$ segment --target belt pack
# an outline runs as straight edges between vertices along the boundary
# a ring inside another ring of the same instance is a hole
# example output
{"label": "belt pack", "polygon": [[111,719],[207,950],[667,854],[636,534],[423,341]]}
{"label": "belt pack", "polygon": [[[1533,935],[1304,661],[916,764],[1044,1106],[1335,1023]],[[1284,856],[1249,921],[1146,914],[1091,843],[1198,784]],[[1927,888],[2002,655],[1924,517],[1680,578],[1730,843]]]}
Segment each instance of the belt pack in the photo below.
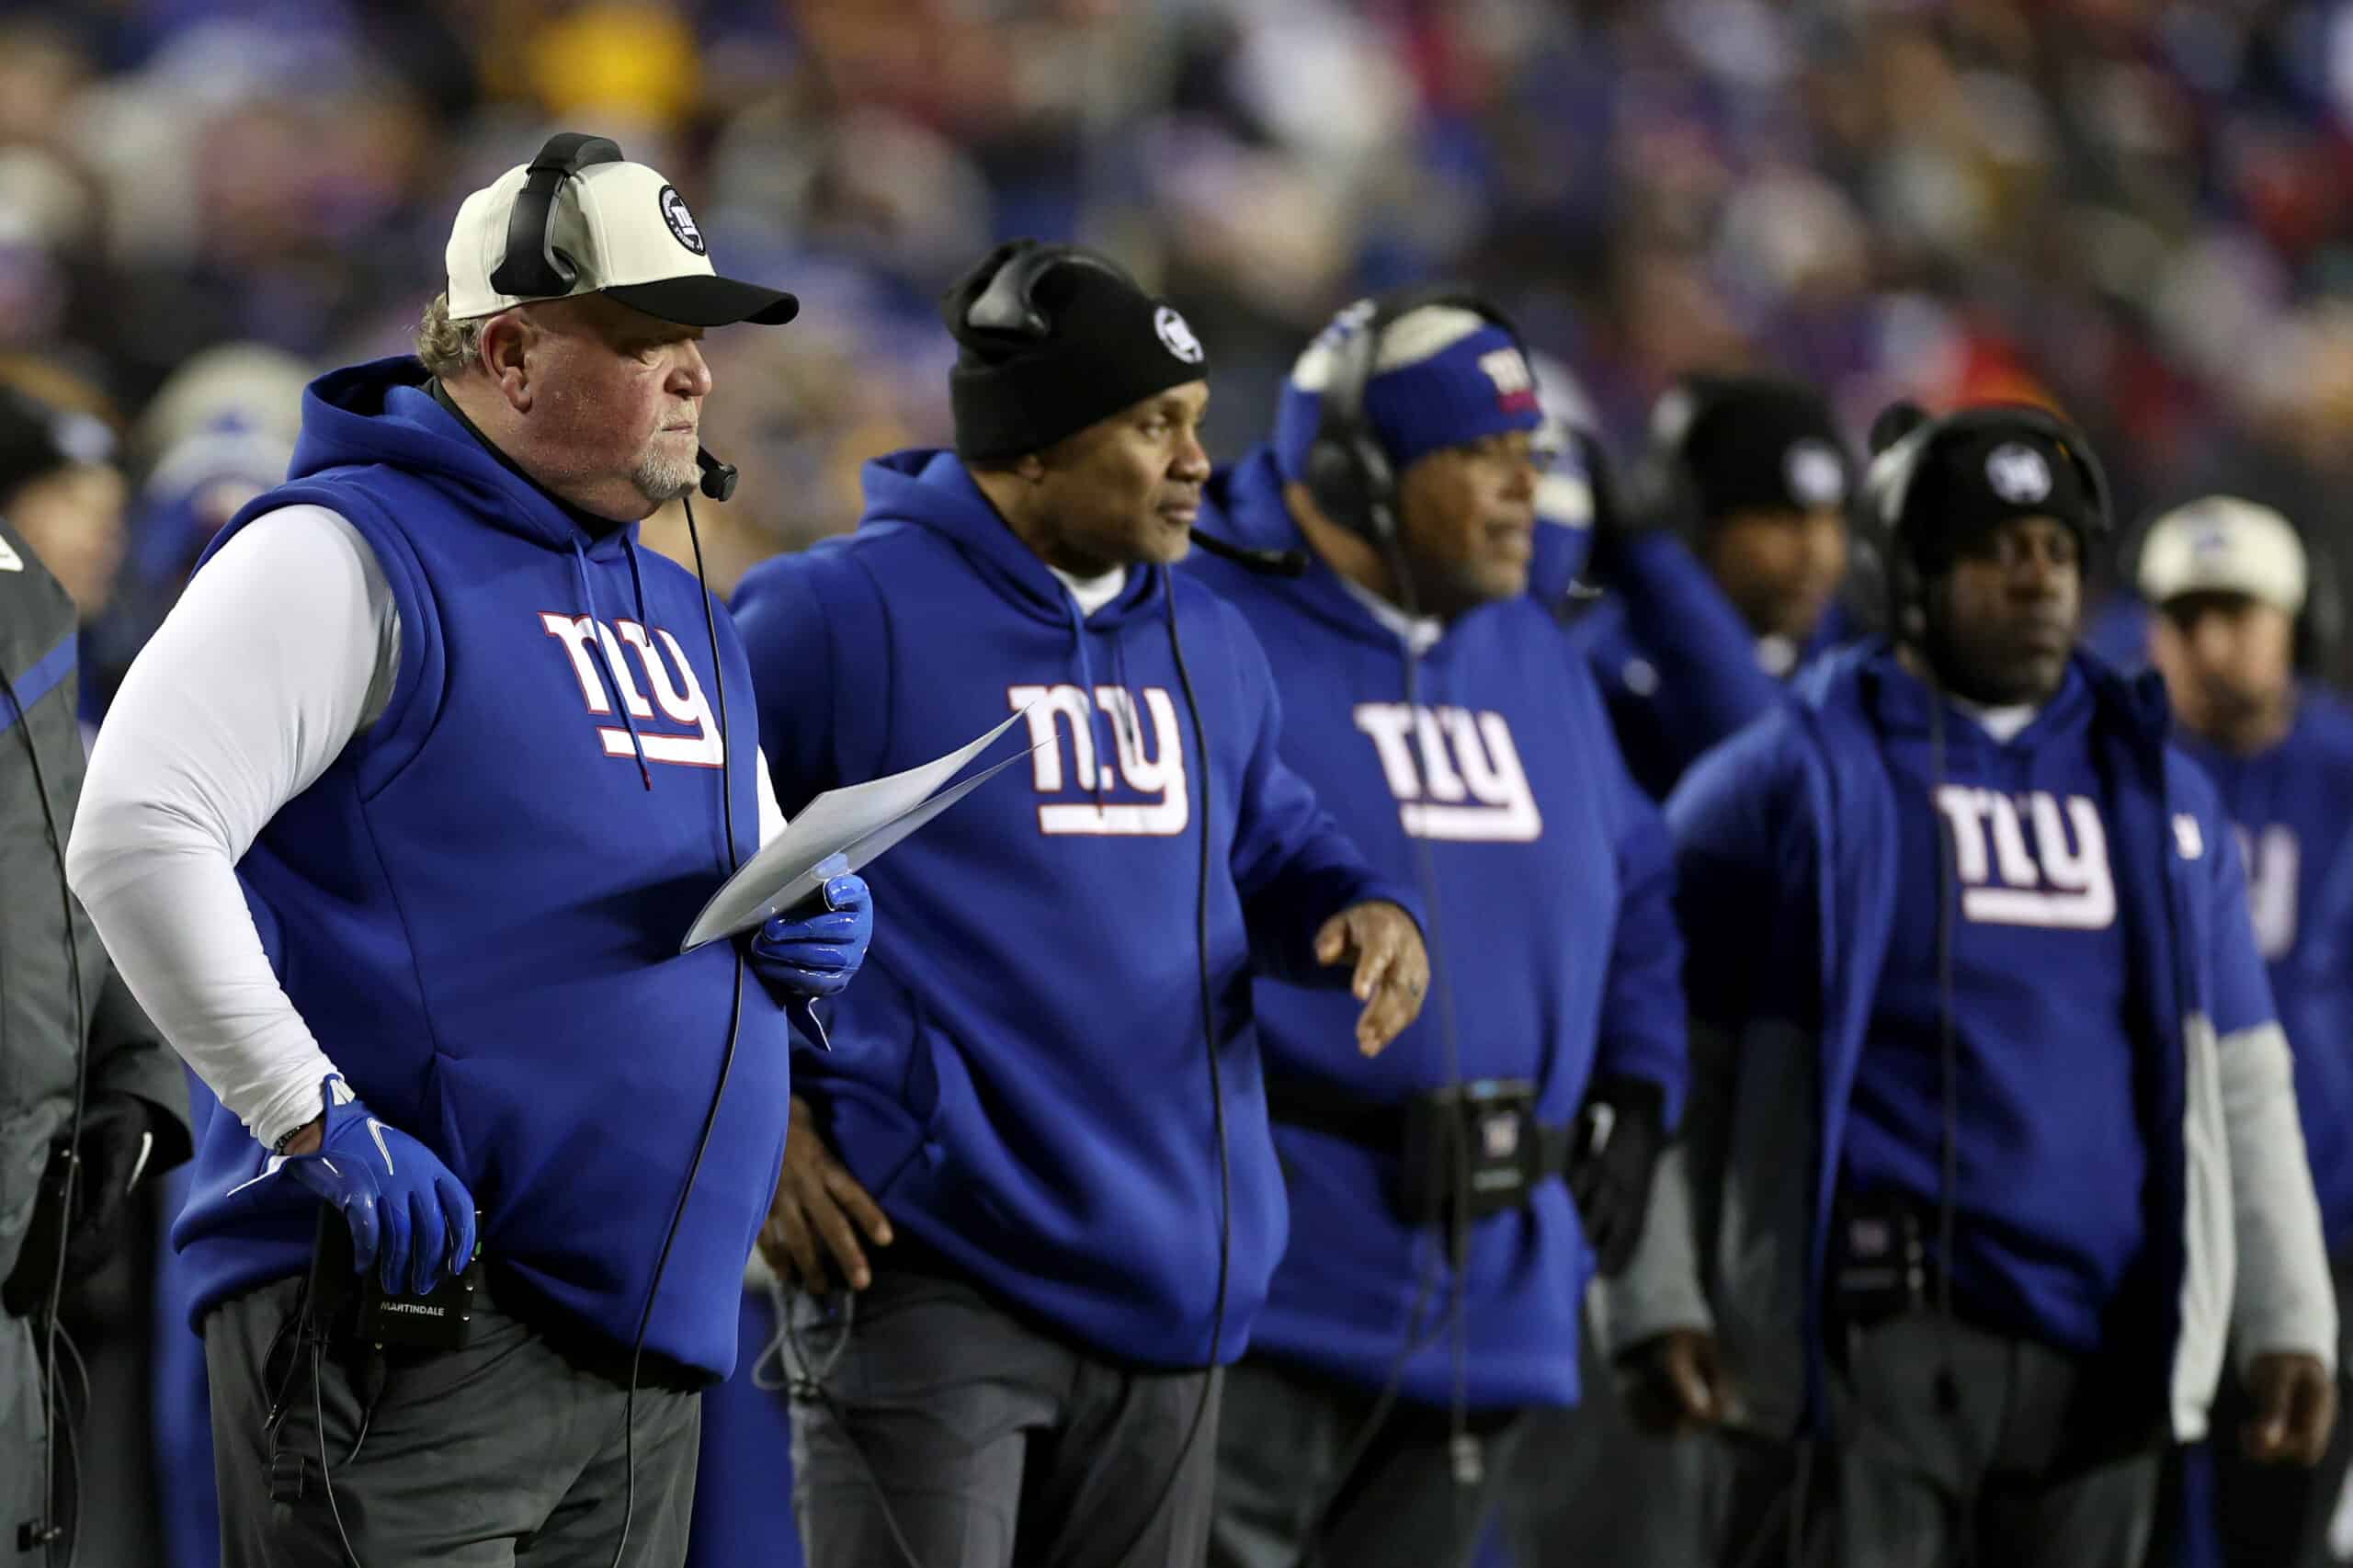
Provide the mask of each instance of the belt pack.
{"label": "belt pack", "polygon": [[1450,1221],[1460,1208],[1472,1221],[1526,1205],[1539,1183],[1564,1175],[1572,1153],[1570,1128],[1544,1126],[1536,1119],[1536,1085],[1524,1079],[1482,1079],[1422,1093],[1399,1103],[1370,1102],[1319,1079],[1270,1075],[1267,1086],[1271,1120],[1337,1137],[1399,1161],[1392,1199],[1398,1214],[1411,1223]]}
{"label": "belt pack", "polygon": [[1834,1207],[1829,1298],[1832,1317],[1847,1326],[1859,1328],[1930,1305],[1938,1274],[1927,1243],[1931,1217],[1919,1202],[1899,1193],[1841,1194]]}

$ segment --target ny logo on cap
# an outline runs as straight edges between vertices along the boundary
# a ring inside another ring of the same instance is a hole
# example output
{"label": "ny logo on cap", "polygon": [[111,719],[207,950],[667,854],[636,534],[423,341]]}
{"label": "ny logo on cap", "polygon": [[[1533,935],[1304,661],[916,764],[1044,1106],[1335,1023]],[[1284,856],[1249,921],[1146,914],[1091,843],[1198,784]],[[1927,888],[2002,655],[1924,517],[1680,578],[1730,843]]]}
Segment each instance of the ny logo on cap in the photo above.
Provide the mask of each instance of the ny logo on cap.
{"label": "ny logo on cap", "polygon": [[668,229],[683,246],[697,256],[707,255],[706,244],[683,199],[674,187],[665,184],[659,194],[659,206]]}
{"label": "ny logo on cap", "polygon": [[1154,328],[1163,344],[1174,357],[1186,363],[1200,363],[1205,356],[1202,347],[1184,318],[1172,307],[1162,305],[1155,311]]}
{"label": "ny logo on cap", "polygon": [[1793,443],[1784,455],[1784,476],[1790,496],[1805,507],[1836,506],[1844,498],[1846,484],[1844,465],[1836,450],[1820,438],[1808,437]]}
{"label": "ny logo on cap", "polygon": [[2030,505],[2044,500],[2052,493],[2052,476],[2042,453],[2030,447],[2013,442],[1995,448],[1986,460],[1986,479],[1996,496],[2014,505]]}

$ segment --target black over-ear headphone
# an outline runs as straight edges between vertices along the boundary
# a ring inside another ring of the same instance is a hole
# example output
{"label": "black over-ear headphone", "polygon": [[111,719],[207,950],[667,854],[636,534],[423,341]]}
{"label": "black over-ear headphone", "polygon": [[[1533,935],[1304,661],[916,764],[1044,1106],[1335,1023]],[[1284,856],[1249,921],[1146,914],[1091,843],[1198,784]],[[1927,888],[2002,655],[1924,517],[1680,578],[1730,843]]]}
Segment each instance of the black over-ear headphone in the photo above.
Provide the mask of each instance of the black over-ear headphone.
{"label": "black over-ear headphone", "polygon": [[[564,297],[577,281],[576,262],[553,245],[552,223],[555,200],[564,181],[592,165],[626,161],[619,145],[608,138],[565,131],[551,137],[529,165],[525,185],[511,208],[503,259],[490,276],[490,285],[501,294],[523,299]],[[731,498],[738,483],[738,470],[699,446],[697,457],[700,493],[722,504]]]}
{"label": "black over-ear headphone", "polygon": [[1327,376],[1320,395],[1317,431],[1307,453],[1302,481],[1324,517],[1388,550],[1398,538],[1395,468],[1367,415],[1366,400],[1386,330],[1403,316],[1429,306],[1449,306],[1471,312],[1505,332],[1525,357],[1525,346],[1515,324],[1495,305],[1462,288],[1441,284],[1399,291],[1359,302],[1344,314],[1338,325],[1356,327],[1333,334],[1327,348]]}
{"label": "black over-ear headphone", "polygon": [[1042,340],[1051,336],[1053,322],[1035,298],[1038,287],[1050,273],[1063,267],[1088,267],[1109,275],[1132,287],[1139,287],[1129,274],[1108,259],[1074,245],[1036,244],[1016,251],[992,274],[986,286],[966,309],[963,320],[971,327],[1031,340]]}
{"label": "black over-ear headphone", "polygon": [[[1926,632],[1925,579],[1905,518],[1913,484],[1934,451],[1951,441],[1981,434],[2016,433],[2038,436],[2053,443],[2075,466],[2090,506],[2086,531],[2097,540],[2111,531],[2111,492],[2105,472],[2082,433],[2069,422],[2038,406],[2009,403],[1974,406],[1931,419],[1911,404],[1899,403],[1883,412],[1873,430],[1875,452],[1866,469],[1857,499],[1860,523],[1884,580],[1882,605],[1891,634],[1915,640]],[[1886,441],[1891,420],[1916,421]]]}

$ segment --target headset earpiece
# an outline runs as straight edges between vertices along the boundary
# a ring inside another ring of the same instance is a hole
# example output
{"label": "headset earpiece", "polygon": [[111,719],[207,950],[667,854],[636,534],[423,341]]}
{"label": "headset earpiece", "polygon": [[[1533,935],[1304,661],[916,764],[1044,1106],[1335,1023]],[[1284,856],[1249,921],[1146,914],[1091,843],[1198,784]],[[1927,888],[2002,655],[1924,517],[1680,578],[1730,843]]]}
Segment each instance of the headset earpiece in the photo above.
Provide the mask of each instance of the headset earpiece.
{"label": "headset earpiece", "polygon": [[491,286],[506,296],[523,299],[560,297],[569,292],[578,276],[573,261],[552,246],[553,210],[563,181],[594,165],[624,161],[620,148],[608,138],[567,131],[549,138],[528,167],[526,184],[511,209],[504,256],[490,278]]}
{"label": "headset earpiece", "polygon": [[1016,251],[991,275],[988,283],[965,310],[963,320],[969,327],[1034,340],[1051,336],[1052,322],[1036,300],[1036,290],[1048,274],[1066,267],[1090,267],[1132,285],[1135,280],[1105,259],[1073,245],[1030,244]]}
{"label": "headset earpiece", "polygon": [[1525,356],[1525,345],[1515,324],[1500,309],[1472,292],[1447,284],[1404,290],[1358,303],[1336,324],[1347,328],[1349,316],[1360,317],[1352,329],[1340,332],[1329,346],[1325,383],[1318,397],[1318,426],[1306,456],[1302,481],[1324,517],[1390,551],[1397,540],[1396,473],[1371,425],[1365,405],[1370,381],[1378,371],[1381,343],[1389,326],[1412,312],[1433,306],[1451,306],[1472,312],[1507,334]]}

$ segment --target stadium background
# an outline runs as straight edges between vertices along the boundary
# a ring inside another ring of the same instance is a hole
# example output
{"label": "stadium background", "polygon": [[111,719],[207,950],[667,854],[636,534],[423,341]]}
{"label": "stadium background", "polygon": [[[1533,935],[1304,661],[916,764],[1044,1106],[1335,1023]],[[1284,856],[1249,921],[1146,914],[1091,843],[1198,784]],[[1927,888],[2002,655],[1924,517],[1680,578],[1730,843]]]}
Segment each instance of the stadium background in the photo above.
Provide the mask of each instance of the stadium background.
{"label": "stadium background", "polygon": [[[1628,454],[1662,385],[1689,368],[1774,367],[1823,383],[1857,437],[1885,399],[2043,398],[2084,423],[2111,466],[2127,521],[2196,488],[2223,485],[2281,506],[2345,563],[2353,517],[2353,4],[2344,0],[681,0],[670,5],[514,0],[0,0],[0,379],[114,426],[130,489],[119,523],[101,506],[52,551],[88,613],[91,717],[215,525],[283,464],[301,382],[322,367],[397,351],[435,290],[454,205],[559,128],[599,131],[673,177],[728,271],[794,288],[804,311],[783,333],[719,332],[705,440],[744,470],[738,500],[710,511],[715,577],[853,523],[863,458],[945,435],[949,345],[933,301],[951,275],[1000,236],[1077,237],[1113,250],[1181,305],[1210,350],[1212,453],[1234,458],[1267,426],[1280,377],[1310,333],[1357,290],[1444,274],[1484,287],[1574,379],[1607,444]],[[137,1404],[147,1288],[136,1259],[84,1290],[100,1406],[84,1562],[154,1562],[149,1461],[119,1442]]]}

